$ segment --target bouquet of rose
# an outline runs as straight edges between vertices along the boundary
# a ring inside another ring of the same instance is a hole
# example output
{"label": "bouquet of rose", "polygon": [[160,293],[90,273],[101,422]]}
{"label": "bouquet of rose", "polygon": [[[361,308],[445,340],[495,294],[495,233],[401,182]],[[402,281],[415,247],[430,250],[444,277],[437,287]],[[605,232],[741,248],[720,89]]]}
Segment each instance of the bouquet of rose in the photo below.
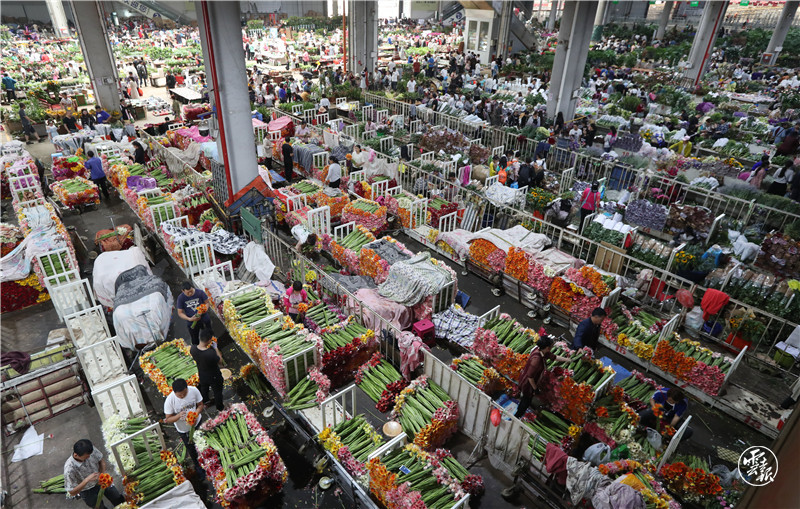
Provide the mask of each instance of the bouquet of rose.
{"label": "bouquet of rose", "polygon": [[[526,419],[526,424],[539,435],[540,440],[533,436],[528,444],[533,454],[539,461],[543,460],[546,450],[546,444],[549,442],[557,445],[567,452],[570,450],[575,437],[580,434],[580,427],[578,430],[572,429],[569,423],[562,418],[546,410],[541,410],[537,416],[533,419]],[[525,415],[530,418],[533,414],[529,412]]]}
{"label": "bouquet of rose", "polygon": [[186,417],[186,423],[190,426],[189,437],[189,442],[190,444],[194,442],[194,438],[195,428],[197,423],[199,419],[199,413],[194,411],[188,411]]}
{"label": "bouquet of rose", "polygon": [[644,408],[648,404],[654,393],[662,387],[653,380],[646,377],[635,369],[630,375],[615,385],[625,391],[625,398],[628,403],[635,407]]}
{"label": "bouquet of rose", "polygon": [[203,437],[196,437],[200,463],[214,484],[219,503],[223,505],[253,505],[256,499],[262,499],[281,489],[288,476],[286,469],[275,445],[264,429],[244,404],[237,403],[202,425],[199,433]]}
{"label": "bouquet of rose", "polygon": [[451,368],[457,372],[468,381],[482,391],[490,395],[498,390],[509,391],[513,388],[511,382],[506,378],[502,376],[493,368],[485,364],[483,360],[476,356],[471,354],[464,354],[451,362]]}
{"label": "bouquet of rose", "polygon": [[[117,447],[121,464],[117,464],[116,457],[108,448],[110,461],[117,466],[118,470],[123,473],[131,471],[136,467],[136,463],[144,461],[149,457],[149,451],[158,450],[161,446],[158,435],[154,432],[144,435],[140,434]],[[142,417],[124,419],[115,414],[108,417],[102,424],[102,430],[105,444],[112,444],[140,431],[148,426],[147,419]],[[132,450],[129,443],[133,446]]]}
{"label": "bouquet of rose", "polygon": [[383,443],[383,439],[367,421],[361,413],[351,419],[342,421],[332,428],[327,426],[318,436],[324,448],[332,453],[340,460],[347,471],[357,478],[365,474],[366,470],[364,463],[369,455],[380,447]]}
{"label": "bouquet of rose", "polygon": [[386,227],[386,220],[387,210],[385,206],[381,206],[377,203],[367,199],[360,198],[347,204],[342,211],[342,222],[346,223],[351,221],[355,221],[357,225],[362,226],[374,234]]}
{"label": "bouquet of rose", "polygon": [[153,350],[142,354],[139,359],[140,366],[144,372],[156,385],[159,391],[165,396],[169,395],[172,391],[171,385],[173,381],[179,378],[185,379],[189,385],[197,386],[199,382],[197,366],[190,354],[190,350],[183,339],[178,338],[172,341],[163,343]]}
{"label": "bouquet of rose", "polygon": [[[138,467],[127,474],[123,480],[126,502],[132,507],[143,506],[186,480],[178,460],[173,452],[168,450],[162,450],[159,456],[140,463]],[[102,497],[98,496],[98,501],[102,501]]]}
{"label": "bouquet of rose", "polygon": [[113,485],[113,479],[111,475],[107,473],[101,473],[98,478],[97,483],[100,489],[98,493],[97,498],[95,505],[95,509],[99,509],[103,502],[104,494],[106,489]]}
{"label": "bouquet of rose", "polygon": [[[355,383],[360,386],[371,399],[377,403],[383,400],[383,395],[390,393],[389,387],[396,382],[403,381],[401,375],[394,366],[384,359],[380,352],[376,352],[372,356],[369,361],[359,368],[355,376]],[[393,406],[394,398],[400,391],[392,395],[391,402]],[[379,407],[378,409],[384,412],[388,411],[391,407],[383,410]]]}
{"label": "bouquet of rose", "polygon": [[253,397],[257,399],[260,399],[268,396],[270,389],[263,379],[256,365],[249,363],[240,368],[238,380],[241,380],[248,388]]}
{"label": "bouquet of rose", "polygon": [[197,316],[201,317],[201,319],[193,322],[191,326],[192,328],[196,328],[196,327],[200,322],[202,319],[202,315],[204,315],[209,309],[209,308],[208,304],[204,303],[199,305],[198,305],[196,309],[195,310]]}
{"label": "bouquet of rose", "polygon": [[373,331],[362,326],[354,319],[333,327],[329,331],[322,334],[322,341],[324,349],[321,360],[322,370],[334,386],[339,386],[350,379],[359,366],[363,365],[378,348],[378,342]]}
{"label": "bouquet of rose", "polygon": [[[437,454],[428,453],[413,444],[402,448],[393,450],[379,460],[388,471],[394,473],[396,488],[386,493],[388,507],[410,507],[449,508],[466,495],[459,482],[452,474],[447,465],[453,465],[449,461],[440,460]],[[412,500],[416,500],[418,505],[413,506],[407,505]]]}
{"label": "bouquet of rose", "polygon": [[54,193],[65,207],[72,208],[80,205],[95,204],[100,202],[98,187],[93,182],[81,177],[75,177],[69,179],[61,180],[54,183],[50,186]]}
{"label": "bouquet of rose", "polygon": [[404,389],[397,398],[392,413],[392,418],[398,418],[403,429],[409,437],[414,439],[414,443],[423,448],[437,447],[444,443],[456,430],[459,410],[457,405],[442,388],[424,376],[420,376]]}
{"label": "bouquet of rose", "polygon": [[307,377],[302,380],[288,392],[284,408],[294,410],[298,410],[310,408],[321,403],[325,400],[329,392],[331,384],[328,378],[313,365],[309,370]]}
{"label": "bouquet of rose", "polygon": [[672,463],[664,465],[659,472],[668,488],[673,492],[688,500],[698,503],[710,496],[721,494],[723,490],[719,482],[719,477],[708,472],[708,464],[703,460],[694,456],[676,457]]}
{"label": "bouquet of rose", "polygon": [[630,348],[642,359],[648,360],[653,357],[654,350],[660,336],[660,332],[666,322],[637,308],[632,311],[620,302],[612,314],[612,319],[618,326],[615,336],[608,338],[623,347]]}
{"label": "bouquet of rose", "polygon": [[327,302],[322,302],[309,308],[304,317],[304,324],[311,330],[318,333],[330,327],[338,324],[347,318],[333,303]]}
{"label": "bouquet of rose", "polygon": [[265,289],[261,288],[257,288],[236,295],[231,298],[225,300],[223,304],[223,315],[226,321],[239,321],[247,325],[251,324],[275,313],[271,300]]}

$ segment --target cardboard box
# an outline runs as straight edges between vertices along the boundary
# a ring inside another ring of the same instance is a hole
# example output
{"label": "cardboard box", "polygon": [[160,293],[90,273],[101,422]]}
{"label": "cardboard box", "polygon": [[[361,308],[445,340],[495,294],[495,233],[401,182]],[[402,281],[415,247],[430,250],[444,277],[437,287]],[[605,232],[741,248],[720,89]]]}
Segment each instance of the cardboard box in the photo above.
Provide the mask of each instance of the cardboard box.
{"label": "cardboard box", "polygon": [[595,256],[594,265],[605,271],[617,274],[620,274],[626,250],[606,242],[601,242],[601,247],[599,247]]}

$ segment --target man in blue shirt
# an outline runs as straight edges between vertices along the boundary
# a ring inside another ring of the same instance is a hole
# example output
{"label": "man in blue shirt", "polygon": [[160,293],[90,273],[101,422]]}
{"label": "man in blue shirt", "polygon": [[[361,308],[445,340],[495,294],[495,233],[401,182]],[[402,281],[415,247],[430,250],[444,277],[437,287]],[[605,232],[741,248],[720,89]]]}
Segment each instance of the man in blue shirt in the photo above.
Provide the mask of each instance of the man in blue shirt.
{"label": "man in blue shirt", "polygon": [[102,162],[98,157],[96,157],[94,152],[90,150],[86,153],[90,158],[84,163],[84,167],[90,172],[90,179],[101,191],[107,201],[109,198],[109,194],[107,180],[105,173],[103,169]]}
{"label": "man in blue shirt", "polygon": [[593,350],[597,348],[599,341],[600,325],[607,314],[603,308],[597,307],[592,312],[591,316],[582,321],[578,326],[572,344],[573,348],[577,350],[586,346],[592,348]]}
{"label": "man in blue shirt", "polygon": [[8,102],[11,103],[16,99],[15,92],[15,87],[16,81],[7,74],[9,73],[3,73],[2,83],[6,91],[7,99]]}
{"label": "man in blue shirt", "polygon": [[287,93],[284,84],[282,83],[279,88],[278,91],[278,97],[281,103],[286,103],[287,101]]}
{"label": "man in blue shirt", "polygon": [[[658,426],[659,420],[677,429],[681,420],[688,409],[688,401],[680,389],[663,387],[654,393],[650,401],[650,408],[643,410],[640,414],[640,424],[646,427],[655,428]],[[690,438],[693,433],[692,427],[687,427],[681,439],[682,440]]]}
{"label": "man in blue shirt", "polygon": [[[185,281],[182,285],[182,291],[177,300],[176,306],[178,316],[186,321],[192,344],[199,345],[200,330],[205,329],[211,332],[210,310],[198,316],[196,309],[202,304],[204,304],[209,300],[204,291],[195,288],[189,281]],[[198,322],[195,326],[195,322]]]}

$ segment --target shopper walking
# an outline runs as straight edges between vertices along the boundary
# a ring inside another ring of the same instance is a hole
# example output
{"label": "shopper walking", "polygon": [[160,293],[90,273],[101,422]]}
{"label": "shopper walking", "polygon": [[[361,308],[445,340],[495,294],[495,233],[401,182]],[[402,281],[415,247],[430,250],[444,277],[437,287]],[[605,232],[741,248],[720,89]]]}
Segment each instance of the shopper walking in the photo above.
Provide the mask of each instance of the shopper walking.
{"label": "shopper walking", "polygon": [[192,344],[195,345],[199,344],[199,339],[200,331],[204,329],[211,331],[211,321],[208,313],[198,313],[198,308],[202,309],[202,306],[207,305],[208,297],[205,292],[194,287],[191,282],[185,281],[182,285],[182,293],[178,296],[176,305],[178,316],[186,322]]}
{"label": "shopper walking", "polygon": [[548,335],[542,335],[533,350],[530,354],[525,366],[520,375],[518,381],[518,385],[521,396],[515,413],[515,417],[519,418],[523,417],[530,406],[534,397],[541,392],[541,383],[547,370],[546,361],[554,361],[564,362],[569,360],[556,355],[551,352],[554,342],[552,337]]}
{"label": "shopper walking", "polygon": [[600,198],[599,187],[599,183],[595,180],[589,188],[584,189],[581,198],[579,231],[583,231],[585,219],[587,216],[595,212],[599,207]]}
{"label": "shopper walking", "polygon": [[26,144],[30,144],[34,143],[30,139],[31,136],[35,137],[36,141],[42,141],[32,124],[30,119],[27,115],[24,108],[24,103],[20,102],[18,114],[23,128],[23,132],[25,137]]}
{"label": "shopper walking", "polygon": [[585,347],[596,349],[599,343],[600,325],[607,315],[606,311],[602,307],[597,307],[592,312],[591,316],[579,323],[573,339],[572,347],[576,350]]}
{"label": "shopper walking", "polygon": [[16,81],[7,74],[9,73],[3,73],[2,84],[6,92],[6,96],[7,102],[12,103],[16,98],[16,93],[15,89]]}
{"label": "shopper walking", "polygon": [[[98,482],[100,475],[106,473],[107,465],[101,452],[87,439],[82,439],[74,443],[72,456],[65,461],[64,468],[64,488],[69,496],[79,498],[84,501],[86,505],[93,508],[106,506],[104,502],[97,503],[100,489]],[[125,498],[120,493],[113,484],[104,490],[104,499],[109,499],[113,508],[125,502]]]}
{"label": "shopper walking", "polygon": [[198,471],[202,472],[198,459],[197,452],[193,444],[189,444],[189,432],[191,428],[187,421],[187,416],[189,412],[194,412],[198,414],[195,426],[198,426],[203,417],[201,413],[204,408],[203,398],[199,390],[195,387],[188,385],[185,379],[179,378],[172,382],[172,391],[167,397],[164,404],[164,410],[165,416],[164,423],[169,424],[174,424],[177,431],[195,465],[195,467]]}
{"label": "shopper walking", "polygon": [[108,200],[109,196],[108,185],[106,175],[103,169],[102,162],[95,154],[93,151],[89,150],[87,154],[90,158],[84,163],[84,167],[90,172],[90,179],[99,189],[105,199]]}
{"label": "shopper walking", "polygon": [[221,354],[219,351],[216,339],[212,337],[210,330],[204,329],[200,334],[200,340],[198,345],[193,345],[190,349],[190,353],[197,366],[199,382],[199,388],[203,401],[204,406],[210,406],[211,402],[209,399],[209,390],[213,390],[214,403],[218,411],[224,410],[223,397],[223,379],[220,367],[223,361]]}

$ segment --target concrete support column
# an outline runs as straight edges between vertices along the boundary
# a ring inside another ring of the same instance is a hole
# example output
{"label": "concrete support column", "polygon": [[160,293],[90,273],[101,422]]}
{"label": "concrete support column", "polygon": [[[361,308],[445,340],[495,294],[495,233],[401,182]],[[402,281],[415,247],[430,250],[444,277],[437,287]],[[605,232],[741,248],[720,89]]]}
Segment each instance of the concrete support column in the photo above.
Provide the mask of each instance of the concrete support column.
{"label": "concrete support column", "polygon": [[551,7],[549,17],[546,28],[551,31],[554,29],[557,18],[557,14],[559,5],[559,0],[551,0]]}
{"label": "concrete support column", "polygon": [[348,0],[348,7],[349,11],[347,20],[348,34],[348,69],[355,74],[362,72],[365,68],[371,72],[375,69],[377,62],[378,19],[377,4],[376,0]]}
{"label": "concrete support column", "polygon": [[597,10],[594,20],[594,25],[591,40],[594,41],[598,41],[601,39],[605,22],[605,16],[607,5],[607,0],[599,0]]}
{"label": "concrete support column", "polygon": [[115,110],[120,110],[120,95],[118,83],[118,71],[111,47],[104,28],[105,23],[99,2],[93,1],[79,1],[71,0],[70,4],[73,11],[80,44],[85,63],[94,92],[96,103],[110,113]]}
{"label": "concrete support column", "polygon": [[332,12],[330,16],[335,17],[339,16],[339,0],[333,0],[332,3]]}
{"label": "concrete support column", "polygon": [[503,61],[507,55],[510,42],[509,34],[512,21],[511,16],[513,17],[512,2],[503,2],[500,15],[500,21],[497,38],[497,44],[495,50],[495,54],[503,57]]}
{"label": "concrete support column", "polygon": [[670,19],[673,8],[675,2],[673,0],[669,0],[665,2],[661,15],[659,19],[659,23],[657,31],[655,37],[656,40],[662,40],[664,36],[666,29]]}
{"label": "concrete support column", "polygon": [[70,36],[68,24],[62,2],[61,0],[46,0],[46,4],[53,28],[56,37],[65,38]]}
{"label": "concrete support column", "polygon": [[774,64],[785,40],[788,31],[791,26],[799,5],[800,1],[796,0],[790,0],[785,3],[782,11],[765,52],[774,54],[771,63]]}
{"label": "concrete support column", "polygon": [[549,89],[549,99],[547,103],[547,113],[549,118],[554,119],[560,111],[566,122],[573,118],[578,98],[576,93],[580,88],[588,55],[592,26],[598,7],[598,2],[592,1],[567,0],[564,5],[558,37],[558,42]]}
{"label": "concrete support column", "polygon": [[[225,202],[258,176],[258,169],[254,135],[251,122],[251,113],[246,77],[244,52],[241,38],[240,7],[238,2],[203,1],[195,3],[210,100],[216,111],[217,134],[216,141],[221,160],[224,166],[227,196],[218,196],[220,202]],[[215,188],[215,192],[225,191]]]}
{"label": "concrete support column", "polygon": [[[719,31],[722,26],[726,11],[728,6],[728,2],[706,2],[706,6],[703,13],[696,35],[693,41],[688,60],[688,65],[685,74],[687,85],[697,86],[707,67],[712,50]],[[691,84],[687,82],[691,80]]]}

